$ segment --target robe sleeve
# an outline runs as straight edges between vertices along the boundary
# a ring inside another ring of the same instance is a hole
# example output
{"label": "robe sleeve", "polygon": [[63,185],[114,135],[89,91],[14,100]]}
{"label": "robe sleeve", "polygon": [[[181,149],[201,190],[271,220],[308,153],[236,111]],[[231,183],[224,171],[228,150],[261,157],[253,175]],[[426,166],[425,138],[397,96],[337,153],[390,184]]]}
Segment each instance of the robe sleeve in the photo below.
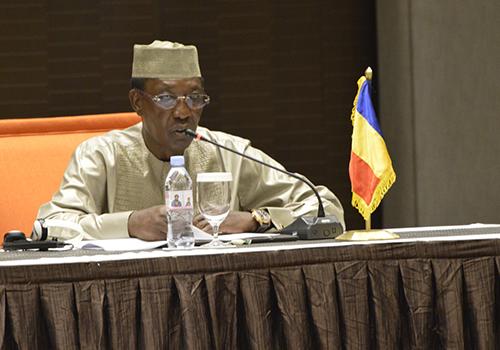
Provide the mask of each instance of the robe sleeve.
{"label": "robe sleeve", "polygon": [[[266,209],[269,213],[274,227],[279,230],[293,222],[297,217],[309,215],[317,216],[318,202],[314,193],[308,185],[292,177],[247,159],[243,159],[239,170],[239,199],[243,210],[250,210],[260,208]],[[345,228],[343,209],[339,200],[326,186],[315,186],[322,200],[326,215],[335,215]],[[252,147],[248,144],[244,151],[248,155],[284,170],[284,167],[263,152]]]}
{"label": "robe sleeve", "polygon": [[[133,211],[107,213],[107,159],[109,155],[105,148],[99,148],[90,140],[81,144],[75,151],[65,172],[60,188],[53,196],[51,201],[41,206],[36,218],[64,220],[80,224],[86,234],[84,238],[89,239],[123,238],[128,237],[128,218]],[[50,236],[66,239],[74,237],[77,233],[71,230],[51,227],[49,231]]]}

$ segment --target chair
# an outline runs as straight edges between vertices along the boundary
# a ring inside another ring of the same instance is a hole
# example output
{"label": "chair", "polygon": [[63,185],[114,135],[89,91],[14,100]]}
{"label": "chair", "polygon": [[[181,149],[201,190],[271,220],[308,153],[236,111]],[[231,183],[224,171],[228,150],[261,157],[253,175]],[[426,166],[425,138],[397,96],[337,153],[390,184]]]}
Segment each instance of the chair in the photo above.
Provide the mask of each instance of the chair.
{"label": "chair", "polygon": [[8,119],[0,120],[0,194],[3,198],[0,202],[0,242],[3,241],[3,236],[8,230],[18,229],[29,235],[40,205],[50,200],[53,194],[58,188],[70,158],[78,144],[89,138],[106,132],[113,129],[122,129],[130,126],[140,121],[140,117],[131,112],[110,114],[24,119]]}

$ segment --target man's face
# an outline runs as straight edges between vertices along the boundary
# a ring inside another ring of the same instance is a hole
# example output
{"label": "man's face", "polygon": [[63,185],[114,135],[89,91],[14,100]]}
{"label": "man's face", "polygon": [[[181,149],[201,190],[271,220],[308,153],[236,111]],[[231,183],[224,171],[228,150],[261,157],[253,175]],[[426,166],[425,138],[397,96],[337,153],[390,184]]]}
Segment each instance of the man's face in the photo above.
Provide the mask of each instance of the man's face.
{"label": "man's face", "polygon": [[171,155],[182,155],[184,151],[191,143],[192,139],[179,131],[188,128],[196,131],[202,112],[203,108],[199,109],[195,109],[191,108],[187,105],[185,100],[179,99],[173,108],[169,109],[164,108],[152,100],[151,96],[155,96],[163,94],[167,94],[175,96],[186,96],[192,94],[205,94],[200,78],[189,78],[191,79],[173,80],[147,79],[145,82],[144,89],[145,94],[140,93],[141,104],[141,109],[140,114],[143,120],[143,136],[147,146],[154,155],[163,160],[168,160]]}

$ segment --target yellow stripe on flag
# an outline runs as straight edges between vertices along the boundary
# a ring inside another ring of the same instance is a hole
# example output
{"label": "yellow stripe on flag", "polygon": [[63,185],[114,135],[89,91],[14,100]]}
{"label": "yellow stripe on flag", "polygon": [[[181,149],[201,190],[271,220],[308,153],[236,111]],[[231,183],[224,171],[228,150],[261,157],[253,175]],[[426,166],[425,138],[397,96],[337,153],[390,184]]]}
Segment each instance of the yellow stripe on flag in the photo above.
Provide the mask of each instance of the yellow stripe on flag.
{"label": "yellow stripe on flag", "polygon": [[388,167],[392,167],[392,163],[387,151],[387,148],[384,140],[377,131],[373,129],[369,123],[356,111],[353,120],[352,151],[369,165],[374,173],[379,178],[381,178]]}

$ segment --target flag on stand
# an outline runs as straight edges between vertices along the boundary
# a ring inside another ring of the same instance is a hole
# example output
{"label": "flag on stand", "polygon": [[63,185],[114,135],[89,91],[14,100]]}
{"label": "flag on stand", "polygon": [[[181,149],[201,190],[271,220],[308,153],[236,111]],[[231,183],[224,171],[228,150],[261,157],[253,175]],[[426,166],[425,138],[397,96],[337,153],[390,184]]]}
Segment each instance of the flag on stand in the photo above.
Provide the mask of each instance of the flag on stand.
{"label": "flag on stand", "polygon": [[[372,212],[377,208],[385,194],[394,182],[396,177],[379,124],[377,120],[371,98],[371,82],[363,75],[358,81],[358,91],[355,98],[351,118],[353,125],[352,144],[349,171],[352,189],[352,204],[360,213],[367,222]],[[371,74],[371,70],[366,74],[371,78],[368,74]]]}

